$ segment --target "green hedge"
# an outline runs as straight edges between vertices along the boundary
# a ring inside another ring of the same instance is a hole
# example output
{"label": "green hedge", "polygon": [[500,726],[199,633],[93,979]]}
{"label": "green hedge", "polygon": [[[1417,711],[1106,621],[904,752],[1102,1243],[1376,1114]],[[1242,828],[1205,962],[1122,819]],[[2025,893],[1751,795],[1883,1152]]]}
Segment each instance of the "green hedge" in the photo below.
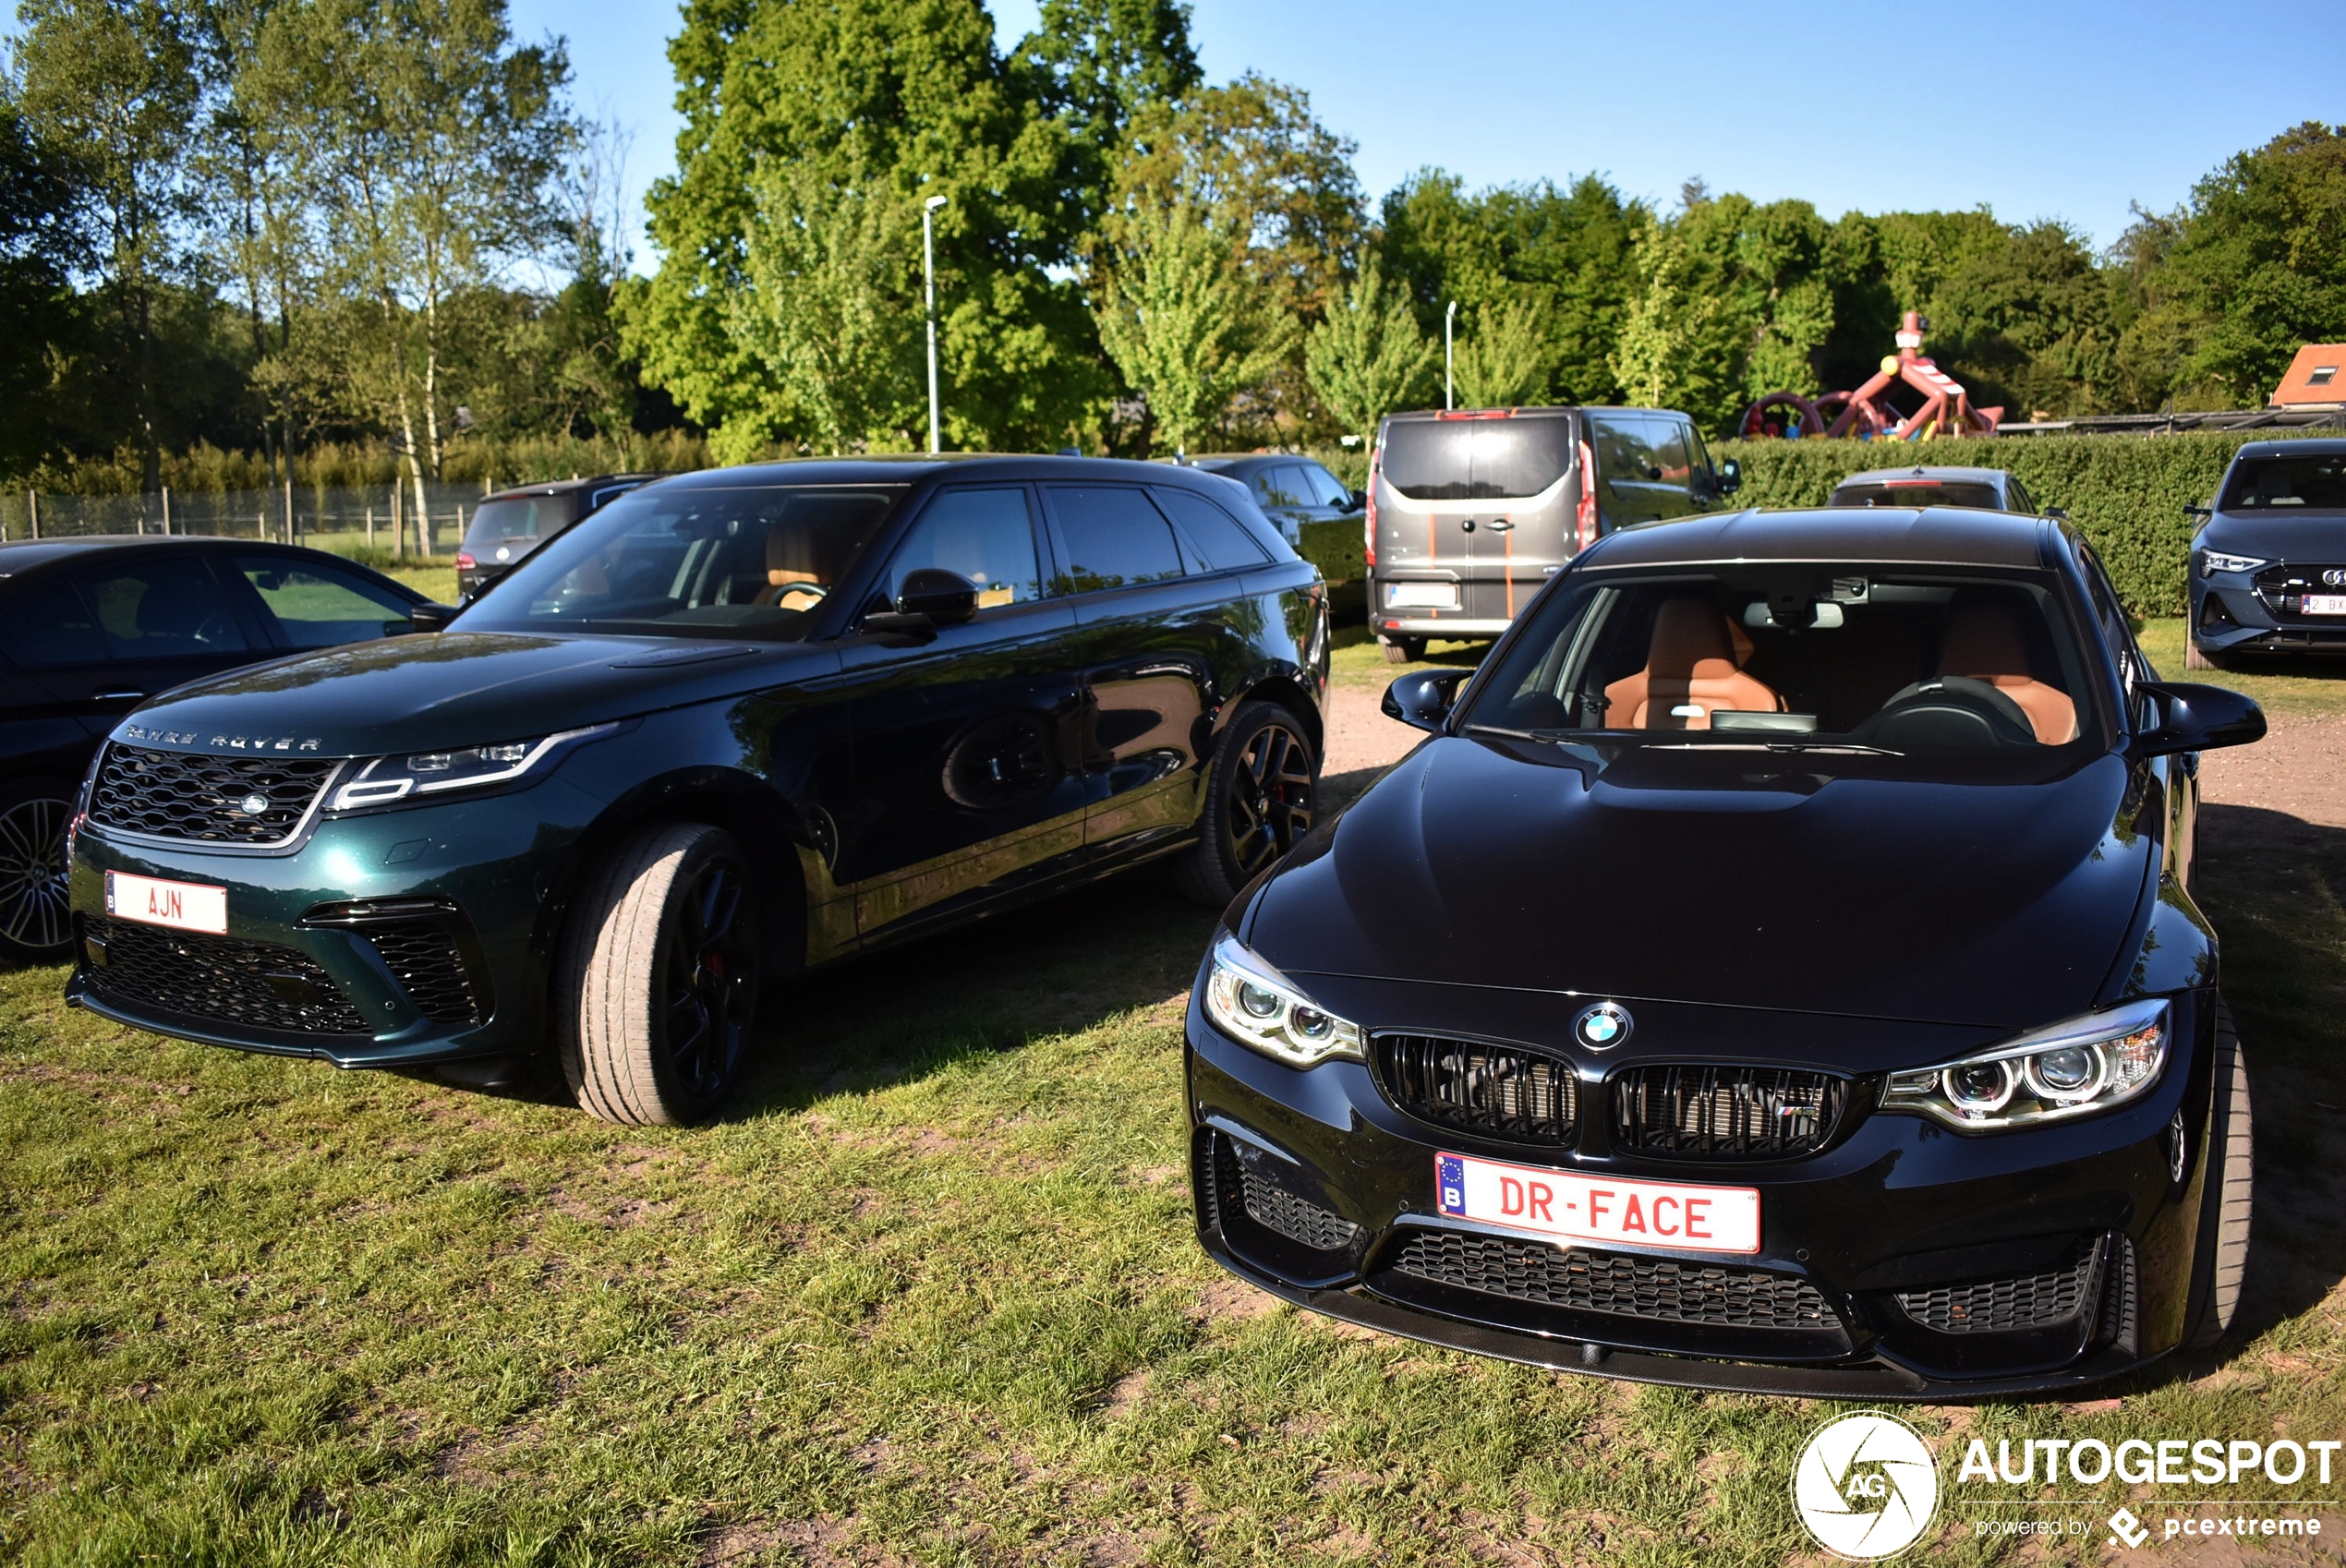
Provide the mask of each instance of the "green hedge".
{"label": "green hedge", "polygon": [[1909,445],[1823,439],[1717,442],[1713,455],[1739,459],[1745,477],[1739,501],[1766,508],[1821,505],[1840,478],[1854,471],[1915,463],[2001,468],[2017,476],[2041,504],[2063,508],[2097,549],[2131,611],[2146,617],[2182,614],[2185,608],[2188,544],[2197,524],[2183,508],[2209,501],[2234,451],[2247,440],[2270,439],[2276,431],[2240,433],[2191,432],[2156,436],[2108,435],[2043,436]]}
{"label": "green hedge", "polygon": [[1356,517],[1302,525],[1298,552],[1319,567],[1326,581],[1335,585],[1366,577],[1363,525]]}

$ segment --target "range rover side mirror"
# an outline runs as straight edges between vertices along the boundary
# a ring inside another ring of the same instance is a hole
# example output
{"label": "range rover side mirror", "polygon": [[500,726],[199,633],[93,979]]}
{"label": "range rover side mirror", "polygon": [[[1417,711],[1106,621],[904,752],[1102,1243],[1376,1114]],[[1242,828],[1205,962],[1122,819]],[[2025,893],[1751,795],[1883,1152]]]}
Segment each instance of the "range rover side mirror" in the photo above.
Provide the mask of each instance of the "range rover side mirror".
{"label": "range rover side mirror", "polygon": [[436,633],[443,631],[459,613],[461,607],[434,602],[416,605],[409,613],[410,630],[415,633]]}
{"label": "range rover side mirror", "polygon": [[863,625],[871,632],[919,634],[931,632],[937,627],[961,624],[971,621],[978,607],[979,590],[973,583],[957,573],[939,568],[922,568],[910,573],[900,586],[892,610],[865,614]]}
{"label": "range rover side mirror", "polygon": [[1739,459],[1728,458],[1721,461],[1717,467],[1716,481],[1719,493],[1723,496],[1733,494],[1741,489],[1742,473]]}
{"label": "range rover side mirror", "polygon": [[1390,682],[1380,706],[1386,717],[1427,731],[1439,731],[1455,704],[1457,689],[1477,671],[1470,669],[1436,669],[1402,675]]}
{"label": "range rover side mirror", "polygon": [[2139,689],[2151,697],[2159,722],[2135,738],[2142,754],[2154,756],[2250,743],[2265,737],[2267,724],[2257,702],[2243,694],[2224,687],[2184,682],[2144,682]]}

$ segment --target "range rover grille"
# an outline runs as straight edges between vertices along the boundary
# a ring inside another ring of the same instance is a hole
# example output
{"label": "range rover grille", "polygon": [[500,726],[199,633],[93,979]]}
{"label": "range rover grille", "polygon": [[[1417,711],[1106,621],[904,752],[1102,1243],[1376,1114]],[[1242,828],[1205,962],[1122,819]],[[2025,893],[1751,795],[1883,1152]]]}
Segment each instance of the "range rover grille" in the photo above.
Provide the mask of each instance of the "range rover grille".
{"label": "range rover grille", "polygon": [[1582,1250],[1503,1237],[1416,1229],[1407,1234],[1387,1265],[1397,1272],[1446,1286],[1562,1309],[1675,1322],[1778,1330],[1839,1330],[1841,1322],[1814,1285],[1796,1276]]}
{"label": "range rover grille", "polygon": [[1562,1060],[1521,1048],[1418,1035],[1381,1035],[1373,1042],[1376,1077],[1385,1093],[1399,1108],[1433,1124],[1491,1137],[1566,1148],[1575,1142],[1578,1084],[1572,1066]]}
{"label": "range rover grille", "polygon": [[339,764],[333,759],[187,754],[109,744],[91,796],[90,819],[100,826],[175,839],[251,847],[280,845],[293,835]]}
{"label": "range rover grille", "polygon": [[1835,1075],[1809,1070],[1725,1065],[1661,1065],[1626,1069],[1612,1080],[1613,1140],[1615,1149],[1660,1158],[1759,1160],[1796,1157],[1815,1152],[1828,1143],[1848,1101],[1848,1081]]}
{"label": "range rover grille", "polygon": [[281,947],[208,935],[166,930],[107,917],[94,917],[86,923],[94,960],[87,969],[89,983],[102,997],[131,1007],[291,1033],[365,1036],[369,1028],[347,996],[321,968],[300,952]]}

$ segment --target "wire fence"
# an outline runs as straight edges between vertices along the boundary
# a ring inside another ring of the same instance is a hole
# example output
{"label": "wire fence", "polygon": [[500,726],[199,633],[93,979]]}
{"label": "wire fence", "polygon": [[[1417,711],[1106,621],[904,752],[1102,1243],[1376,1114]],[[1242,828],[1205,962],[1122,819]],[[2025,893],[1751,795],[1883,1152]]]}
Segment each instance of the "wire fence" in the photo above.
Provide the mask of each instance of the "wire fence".
{"label": "wire fence", "polygon": [[265,490],[178,493],[166,489],[143,495],[86,495],[30,491],[0,492],[0,539],[19,540],[104,535],[203,535],[298,543],[351,553],[385,554],[394,560],[452,559],[482,494],[474,485],[425,483],[420,513],[414,484],[361,488],[285,487]]}

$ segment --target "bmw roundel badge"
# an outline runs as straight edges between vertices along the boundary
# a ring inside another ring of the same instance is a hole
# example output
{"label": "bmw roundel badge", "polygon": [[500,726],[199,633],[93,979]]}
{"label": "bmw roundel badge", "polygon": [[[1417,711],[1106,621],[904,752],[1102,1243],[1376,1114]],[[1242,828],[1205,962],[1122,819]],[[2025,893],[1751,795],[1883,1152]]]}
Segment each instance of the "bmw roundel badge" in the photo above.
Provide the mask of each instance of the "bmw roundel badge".
{"label": "bmw roundel badge", "polygon": [[1579,1043],[1592,1050],[1609,1050],[1621,1044],[1628,1038],[1634,1026],[1632,1016],[1617,1004],[1608,1001],[1596,1004],[1582,1010],[1574,1020],[1573,1034]]}

